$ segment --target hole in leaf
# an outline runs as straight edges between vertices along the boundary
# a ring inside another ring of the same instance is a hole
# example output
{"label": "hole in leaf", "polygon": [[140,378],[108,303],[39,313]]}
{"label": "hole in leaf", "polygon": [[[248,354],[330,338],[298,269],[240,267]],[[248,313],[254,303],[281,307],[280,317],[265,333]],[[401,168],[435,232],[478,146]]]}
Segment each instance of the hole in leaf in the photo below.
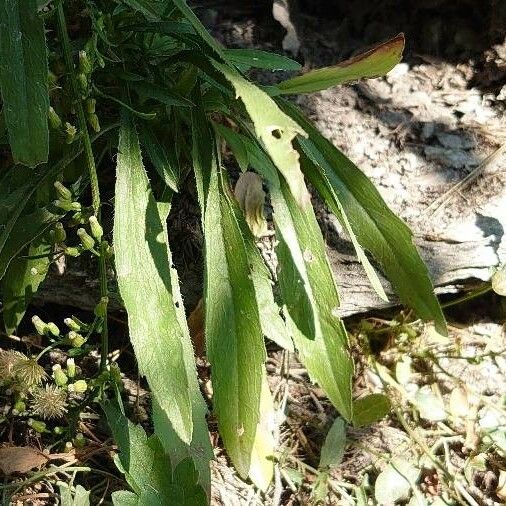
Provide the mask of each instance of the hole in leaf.
{"label": "hole in leaf", "polygon": [[275,137],[277,139],[281,139],[282,135],[282,134],[281,130],[277,129],[275,129],[271,132],[274,138]]}

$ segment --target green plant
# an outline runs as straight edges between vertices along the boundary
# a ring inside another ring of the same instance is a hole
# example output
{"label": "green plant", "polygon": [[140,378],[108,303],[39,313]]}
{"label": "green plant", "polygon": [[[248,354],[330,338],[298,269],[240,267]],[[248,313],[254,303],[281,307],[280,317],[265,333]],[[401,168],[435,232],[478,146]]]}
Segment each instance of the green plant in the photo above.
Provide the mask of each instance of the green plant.
{"label": "green plant", "polygon": [[[0,243],[3,312],[7,333],[15,330],[52,261],[90,254],[98,263],[101,298],[97,303],[93,331],[101,333],[101,369],[106,370],[108,353],[107,305],[115,290],[108,281],[108,268],[115,268],[119,293],[128,314],[129,333],[141,373],[146,377],[152,393],[156,443],[169,457],[173,469],[190,457],[198,473],[198,481],[207,491],[210,483],[209,461],[213,456],[206,421],[206,408],[198,386],[193,350],[170,248],[171,232],[166,226],[173,196],[195,184],[201,211],[205,258],[204,293],[205,333],[213,385],[213,407],[227,452],[239,473],[265,490],[272,478],[274,442],[268,426],[273,404],[266,381],[264,336],[298,353],[313,380],[321,385],[345,421],[355,421],[351,391],[353,368],[346,331],[339,317],[339,298],[305,180],[312,186],[348,231],[365,270],[381,297],[386,296],[363,249],[371,253],[388,276],[402,300],[423,319],[434,321],[439,332],[445,332],[445,321],[424,266],[412,242],[410,230],[387,207],[365,175],[320,133],[284,95],[312,92],[360,78],[382,76],[400,61],[405,38],[401,35],[335,67],[317,70],[272,86],[254,85],[244,74],[251,68],[298,70],[299,64],[286,58],[259,51],[224,49],[209,35],[184,0],[49,1],[40,8],[35,0],[5,0],[0,6],[0,82],[2,94],[1,142],[11,147],[1,174]],[[279,267],[274,281],[256,245],[254,236],[265,230],[262,187],[253,176],[242,176],[236,199],[230,187],[235,174],[222,164],[222,140],[228,145],[243,173],[251,169],[261,177],[272,206]],[[102,228],[104,209],[102,195],[111,178],[110,161],[116,159],[112,258],[110,231]],[[105,386],[99,380],[96,387],[103,399]],[[71,33],[65,17],[73,19]],[[122,471],[132,474],[123,460]],[[129,451],[122,441],[121,453]]]}

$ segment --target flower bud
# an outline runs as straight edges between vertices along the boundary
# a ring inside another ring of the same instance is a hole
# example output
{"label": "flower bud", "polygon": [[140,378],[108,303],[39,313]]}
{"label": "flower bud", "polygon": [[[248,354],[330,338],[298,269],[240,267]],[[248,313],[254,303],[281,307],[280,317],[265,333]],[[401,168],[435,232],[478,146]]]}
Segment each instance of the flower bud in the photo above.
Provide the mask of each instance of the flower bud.
{"label": "flower bud", "polygon": [[57,364],[55,364],[52,369],[53,369],[53,377],[57,386],[61,387],[65,386],[68,382],[68,378],[64,371],[62,370],[61,365]]}
{"label": "flower bud", "polygon": [[93,214],[89,219],[89,221],[91,232],[94,238],[99,242],[101,241],[103,234],[103,230],[101,226],[98,221],[97,217]]}
{"label": "flower bud", "polygon": [[99,302],[95,307],[94,310],[94,314],[98,317],[105,318],[107,315],[107,311],[108,301],[109,301],[108,297],[102,297]]}
{"label": "flower bud", "polygon": [[67,388],[69,392],[74,393],[78,393],[78,394],[86,392],[88,386],[85,380],[78,380],[72,384],[69,384]]}
{"label": "flower bud", "polygon": [[75,247],[66,247],[64,251],[65,255],[67,255],[73,257],[78,257],[81,253],[80,249]]}
{"label": "flower bud", "polygon": [[35,314],[32,318],[32,322],[35,328],[36,332],[40,335],[45,335],[48,329],[47,328],[47,324],[41,320],[41,318],[36,315]]}
{"label": "flower bud", "polygon": [[39,433],[43,433],[47,431],[45,423],[41,421],[35,420],[31,418],[29,418],[27,422],[28,426],[29,426]]}
{"label": "flower bud", "polygon": [[72,318],[67,317],[64,320],[65,325],[73,331],[78,332],[81,330],[81,325],[76,321]]}
{"label": "flower bud", "polygon": [[59,181],[55,181],[54,184],[59,199],[66,201],[71,201],[72,199],[72,192],[65,186]]}
{"label": "flower bud", "polygon": [[54,238],[57,243],[62,243],[65,241],[66,237],[66,233],[63,225],[61,222],[57,222],[54,227],[54,229],[55,233]]}
{"label": "flower bud", "polygon": [[74,358],[68,358],[66,362],[67,372],[67,376],[71,379],[75,377],[76,373],[76,368]]}
{"label": "flower bud", "polygon": [[88,92],[88,79],[86,75],[86,74],[82,73],[82,72],[77,75],[77,78],[78,84],[82,93],[85,94]]}
{"label": "flower bud", "polygon": [[54,336],[54,337],[58,337],[60,335],[60,331],[57,325],[53,322],[48,322],[46,327],[48,332]]}
{"label": "flower bud", "polygon": [[100,132],[101,128],[98,116],[94,113],[88,115],[88,121],[94,132],[96,133]]}
{"label": "flower bud", "polygon": [[65,444],[63,452],[66,453],[70,452],[73,448],[73,443],[71,441],[67,441]]}
{"label": "flower bud", "polygon": [[55,426],[53,430],[54,434],[58,435],[62,435],[63,434],[65,430],[64,428],[60,426]]}
{"label": "flower bud", "polygon": [[66,138],[66,142],[67,144],[71,144],[75,139],[75,137],[77,133],[77,128],[73,125],[66,121],[65,126]]}
{"label": "flower bud", "polygon": [[56,199],[53,203],[55,206],[66,211],[80,211],[81,209],[81,204],[78,202],[71,202],[67,200]]}
{"label": "flower bud", "polygon": [[82,433],[77,433],[75,439],[74,437],[73,443],[76,448],[82,448],[84,447],[86,443],[86,439]]}
{"label": "flower bud", "polygon": [[96,105],[96,100],[93,98],[88,98],[86,101],[86,109],[88,114],[93,114],[95,113]]}
{"label": "flower bud", "polygon": [[84,228],[80,228],[77,230],[77,234],[79,237],[82,245],[85,250],[90,250],[94,247],[95,243],[95,240],[86,232]]}
{"label": "flower bud", "polygon": [[84,343],[85,342],[85,338],[80,334],[74,331],[70,331],[67,335],[67,337],[71,343],[72,346],[77,348],[81,347]]}
{"label": "flower bud", "polygon": [[92,64],[90,59],[86,51],[85,50],[81,50],[80,52],[79,50],[79,70],[86,75],[90,74],[92,70]]}
{"label": "flower bud", "polygon": [[26,411],[26,404],[23,400],[19,400],[14,404],[13,409],[13,414],[17,415]]}
{"label": "flower bud", "polygon": [[40,272],[36,269],[38,268],[32,267],[30,270],[30,274],[33,276],[37,276],[39,273]]}
{"label": "flower bud", "polygon": [[50,127],[56,130],[60,129],[62,124],[62,120],[61,119],[54,109],[54,108],[50,106],[49,109],[48,116]]}

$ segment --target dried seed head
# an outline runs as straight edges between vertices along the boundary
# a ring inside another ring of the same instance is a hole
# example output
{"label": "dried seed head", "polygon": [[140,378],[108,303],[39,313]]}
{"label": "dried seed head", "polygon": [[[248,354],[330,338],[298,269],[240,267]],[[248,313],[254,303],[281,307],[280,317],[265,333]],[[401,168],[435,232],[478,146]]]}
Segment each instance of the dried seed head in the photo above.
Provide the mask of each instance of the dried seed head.
{"label": "dried seed head", "polygon": [[23,358],[18,360],[13,367],[13,374],[21,385],[28,388],[38,385],[47,377],[47,375],[43,367],[39,365],[35,359],[24,356]]}
{"label": "dried seed head", "polygon": [[32,399],[31,406],[33,413],[40,416],[45,419],[61,418],[67,411],[67,393],[56,385],[47,385],[43,388],[37,388],[32,393]]}
{"label": "dried seed head", "polygon": [[0,381],[5,380],[12,379],[14,376],[14,368],[17,363],[21,360],[26,360],[27,358],[25,355],[17,351],[11,350],[0,350]]}

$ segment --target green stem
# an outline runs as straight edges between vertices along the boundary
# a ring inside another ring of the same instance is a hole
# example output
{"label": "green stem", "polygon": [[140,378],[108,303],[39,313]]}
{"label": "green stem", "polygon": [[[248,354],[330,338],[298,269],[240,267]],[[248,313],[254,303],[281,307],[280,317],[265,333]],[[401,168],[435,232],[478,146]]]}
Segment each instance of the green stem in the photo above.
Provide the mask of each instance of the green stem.
{"label": "green stem", "polygon": [[492,285],[488,284],[476,290],[466,294],[463,296],[456,299],[440,305],[443,308],[448,308],[473,299],[487,293],[492,290]]}
{"label": "green stem", "polygon": [[99,213],[100,205],[100,196],[97,172],[94,159],[91,141],[88,130],[77,79],[73,62],[70,41],[68,35],[66,21],[62,2],[60,1],[57,8],[58,14],[58,24],[60,30],[65,61],[68,69],[72,90],[80,128],[83,135],[85,153],[87,161],[91,187],[92,197],[92,206],[96,215]]}
{"label": "green stem", "polygon": [[[78,117],[79,125],[83,135],[84,146],[90,180],[92,199],[92,206],[95,214],[100,222],[100,208],[101,202],[97,170],[93,153],[92,144],[88,130],[77,79],[73,62],[70,41],[68,34],[64,11],[62,2],[60,1],[57,8],[58,14],[58,23],[61,35],[64,55],[70,78],[74,101]],[[106,261],[103,247],[101,244],[101,253],[99,259],[100,292],[101,298],[108,296]],[[107,360],[108,350],[108,335],[107,314],[103,321],[101,340],[101,370],[105,369]]]}
{"label": "green stem", "polygon": [[[102,297],[108,298],[108,294],[107,273],[106,269],[105,260],[107,244],[105,241],[102,241],[100,248],[100,264],[104,263],[104,267],[100,269],[99,275],[100,277],[100,290]],[[108,327],[107,308],[106,304],[106,313],[102,323],[102,331],[101,354],[100,369],[104,370],[107,364],[108,350]]]}

